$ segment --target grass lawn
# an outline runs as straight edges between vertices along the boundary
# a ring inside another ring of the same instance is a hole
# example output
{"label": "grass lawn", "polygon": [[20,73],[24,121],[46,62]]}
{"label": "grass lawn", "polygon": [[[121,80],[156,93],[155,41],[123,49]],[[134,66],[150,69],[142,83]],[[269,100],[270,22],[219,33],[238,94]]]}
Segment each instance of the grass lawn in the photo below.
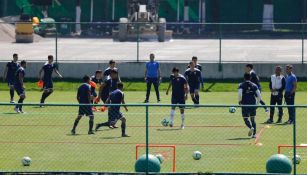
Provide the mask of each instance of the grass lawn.
{"label": "grass lawn", "polygon": [[[127,133],[132,136],[128,138],[120,138],[120,129],[113,129],[103,128],[94,135],[87,135],[88,125],[88,118],[82,119],[78,127],[76,137],[69,134],[77,112],[77,107],[52,107],[38,108],[34,106],[25,106],[24,110],[28,113],[20,115],[13,113],[13,106],[0,106],[0,131],[1,135],[0,144],[0,166],[2,171],[74,171],[133,172],[135,160],[135,144],[145,144],[145,107],[130,107],[128,112],[122,111],[127,119]],[[175,124],[173,128],[161,126],[160,121],[169,116],[170,107],[149,107],[149,144],[176,145],[177,172],[238,172],[265,173],[265,164],[268,157],[277,153],[277,147],[281,144],[293,144],[292,125],[272,125],[268,126],[262,123],[268,118],[262,108],[257,109],[257,139],[249,139],[247,135],[248,129],[244,127],[240,108],[233,114],[229,113],[227,108],[195,108],[186,110],[185,130],[179,130],[180,120],[179,109],[175,115]],[[201,94],[201,104],[237,104],[236,84],[226,85],[233,88],[232,92],[207,92]],[[307,109],[297,109],[297,144],[307,143],[307,119],[305,115]],[[76,92],[58,89],[47,99],[47,103],[75,103]],[[162,164],[162,172],[170,172],[172,168],[172,155],[169,149],[150,148],[150,153],[162,153],[167,160]],[[129,91],[125,93],[126,103],[140,103],[144,101],[145,91]],[[298,173],[307,173],[307,148],[298,150],[303,159],[298,168]],[[34,90],[27,92],[27,98],[24,102],[39,102],[41,92]],[[307,92],[297,92],[296,104],[307,104]],[[95,112],[95,123],[107,121],[107,113]],[[21,158],[26,155],[31,157],[33,161],[31,167],[22,167]],[[192,153],[196,150],[202,151],[203,155],[202,159],[198,161],[192,160]],[[6,91],[0,91],[0,102],[8,101],[10,94]],[[170,104],[170,96],[166,96],[164,90],[161,94],[162,103]],[[263,100],[269,104],[269,93],[263,92]],[[282,153],[290,155],[292,151],[284,149]],[[154,91],[151,95],[151,102],[155,102]],[[289,117],[285,108],[284,122]],[[71,85],[71,89],[75,89],[77,85]],[[140,154],[144,153],[145,149],[140,149]],[[224,85],[217,84],[214,86],[221,86],[226,89]],[[54,86],[58,88],[58,83]],[[190,98],[187,103],[191,103]]]}

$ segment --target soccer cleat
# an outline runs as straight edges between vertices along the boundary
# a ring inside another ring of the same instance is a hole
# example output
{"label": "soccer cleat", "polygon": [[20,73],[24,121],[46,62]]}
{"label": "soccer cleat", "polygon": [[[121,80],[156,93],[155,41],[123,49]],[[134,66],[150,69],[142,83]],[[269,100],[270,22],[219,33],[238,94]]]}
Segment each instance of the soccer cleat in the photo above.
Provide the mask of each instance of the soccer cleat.
{"label": "soccer cleat", "polygon": [[251,137],[254,132],[254,128],[251,128],[248,133],[249,138],[250,137],[250,135]]}
{"label": "soccer cleat", "polygon": [[287,120],[289,121],[285,122],[285,124],[293,124],[293,121],[291,120]]}
{"label": "soccer cleat", "polygon": [[76,134],[75,130],[71,130],[71,135],[76,135]]}
{"label": "soccer cleat", "polygon": [[114,128],[111,124],[109,127],[110,129],[114,129]]}
{"label": "soccer cleat", "polygon": [[170,128],[171,127],[173,127],[173,125],[174,125],[172,121],[169,123]]}
{"label": "soccer cleat", "polygon": [[143,104],[144,103],[148,103],[149,101],[148,100],[144,100]]}
{"label": "soccer cleat", "polygon": [[21,115],[22,114],[24,114],[27,113],[22,110],[20,110]]}
{"label": "soccer cleat", "polygon": [[275,123],[282,123],[282,119],[277,119],[279,120]]}
{"label": "soccer cleat", "polygon": [[265,122],[263,123],[268,124],[272,124],[273,122],[273,120],[269,119]]}
{"label": "soccer cleat", "polygon": [[159,99],[158,98],[157,103],[160,103],[162,101]]}
{"label": "soccer cleat", "polygon": [[14,108],[14,110],[16,113],[20,113],[20,112],[19,108]]}
{"label": "soccer cleat", "polygon": [[91,135],[96,134],[92,131],[89,131],[88,134],[89,135]]}
{"label": "soccer cleat", "polygon": [[182,124],[181,127],[182,131],[185,127],[184,124]]}
{"label": "soccer cleat", "polygon": [[115,125],[112,125],[113,129],[120,128]]}
{"label": "soccer cleat", "polygon": [[10,103],[15,103],[15,101],[11,100]]}
{"label": "soccer cleat", "polygon": [[256,138],[256,134],[254,134],[250,137],[252,138]]}
{"label": "soccer cleat", "polygon": [[130,137],[130,136],[126,134],[122,134],[122,137]]}

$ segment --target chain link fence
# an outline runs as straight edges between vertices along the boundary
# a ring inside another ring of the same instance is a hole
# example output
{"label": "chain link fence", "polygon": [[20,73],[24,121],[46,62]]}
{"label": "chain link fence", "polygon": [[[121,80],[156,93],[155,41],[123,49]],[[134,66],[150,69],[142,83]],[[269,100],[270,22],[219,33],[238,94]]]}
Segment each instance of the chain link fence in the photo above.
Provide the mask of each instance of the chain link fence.
{"label": "chain link fence", "polygon": [[[266,162],[270,156],[278,153],[285,154],[291,161],[295,151],[302,161],[294,167],[292,173],[302,174],[307,173],[307,139],[306,134],[307,122],[305,116],[307,106],[296,106],[296,125],[280,124],[264,124],[268,117],[262,108],[258,108],[256,117],[257,129],[256,139],[248,136],[249,129],[245,125],[241,113],[241,108],[236,105],[236,111],[229,112],[230,106],[193,106],[189,105],[185,106],[184,128],[182,128],[182,116],[177,107],[173,124],[169,120],[172,105],[127,105],[128,111],[127,113],[122,106],[121,111],[126,120],[126,134],[131,137],[122,137],[121,121],[100,127],[93,135],[89,135],[89,118],[85,116],[81,119],[76,129],[76,134],[72,135],[71,130],[78,113],[79,105],[62,105],[58,104],[50,105],[40,108],[38,104],[25,104],[24,108],[25,114],[15,114],[13,104],[0,104],[0,163],[1,171],[10,172],[108,172],[119,173],[124,172],[131,173],[135,172],[134,167],[136,159],[145,153],[148,145],[148,152],[154,155],[161,154],[165,160],[161,165],[161,172],[192,173],[203,172],[224,173],[241,173],[266,174]],[[113,113],[97,105],[94,115],[94,130],[96,124],[110,121],[108,114]],[[26,167],[22,165],[21,161],[24,156],[29,156],[32,160],[31,166]],[[199,151],[203,154],[200,160],[194,160],[192,155],[194,151]],[[287,111],[285,106],[283,121],[287,120]],[[295,142],[298,147],[293,146]]]}

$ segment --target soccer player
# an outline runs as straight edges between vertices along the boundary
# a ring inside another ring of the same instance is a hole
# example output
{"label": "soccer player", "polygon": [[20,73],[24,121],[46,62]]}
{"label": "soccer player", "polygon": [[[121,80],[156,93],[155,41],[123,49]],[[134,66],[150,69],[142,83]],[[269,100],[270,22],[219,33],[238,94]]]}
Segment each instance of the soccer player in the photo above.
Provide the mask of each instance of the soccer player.
{"label": "soccer player", "polygon": [[[103,75],[101,70],[97,70],[95,73],[95,75],[91,76],[91,81],[95,83],[96,85],[96,87],[91,86],[91,94],[95,99],[98,96],[96,92],[96,88],[97,89],[99,90],[101,85],[103,81]],[[97,104],[97,102],[92,100],[92,104],[94,101],[94,104]],[[97,111],[95,110],[97,110],[96,107],[93,107],[93,110]]]}
{"label": "soccer player", "polygon": [[[294,73],[293,72],[293,66],[291,65],[286,65],[286,74],[287,74],[286,78],[285,95],[285,101],[287,105],[294,105],[295,99],[295,94],[297,87],[297,79]],[[288,110],[289,118],[287,122],[284,123],[289,124],[293,124],[293,123],[295,119],[296,111],[295,112],[295,107],[288,107]]]}
{"label": "soccer player", "polygon": [[192,59],[193,63],[194,61],[195,67],[196,68],[201,71],[202,71],[202,67],[199,63],[198,65],[198,60],[197,56],[193,56]]}
{"label": "soccer player", "polygon": [[[113,91],[117,89],[117,83],[121,81],[119,81],[118,72],[114,69],[110,71],[110,75],[108,79],[103,82],[100,88],[99,93],[98,99],[100,99],[105,103],[109,96]],[[118,127],[114,125],[112,125],[108,126],[112,129],[114,128],[118,128]],[[110,118],[109,119],[110,121]]]}
{"label": "soccer player", "polygon": [[[269,87],[271,91],[270,105],[272,106],[278,104],[278,105],[282,105],[283,97],[283,92],[285,88],[286,80],[285,82],[285,77],[281,74],[282,70],[283,69],[279,66],[276,66],[275,69],[275,74],[271,75],[271,79],[269,85]],[[274,122],[273,120],[275,109],[275,107],[270,107],[270,118],[264,123],[270,124]],[[278,107],[278,119],[276,123],[281,123],[282,121],[283,111],[282,107]]]}
{"label": "soccer player", "polygon": [[[109,106],[108,113],[109,118],[107,122],[104,123],[96,124],[95,131],[98,131],[99,128],[103,126],[114,126],[118,120],[121,120],[121,125],[122,137],[129,137],[126,133],[126,119],[122,114],[120,111],[120,106]],[[117,84],[117,89],[111,93],[107,101],[108,104],[125,104],[123,89],[123,83],[119,82]],[[126,106],[122,106],[125,108],[126,112],[128,112],[128,108]]]}
{"label": "soccer player", "polygon": [[[175,105],[175,104],[179,104],[180,111],[181,115],[181,129],[184,129],[184,122],[185,118],[184,109],[185,101],[187,100],[188,90],[188,84],[186,79],[183,75],[179,74],[179,69],[175,67],[174,67],[172,71],[173,75],[172,73],[170,77],[170,82],[166,92],[166,96],[167,94],[168,96],[169,90],[172,86],[172,96],[171,103]],[[170,114],[170,127],[173,127],[174,123],[174,119],[175,111],[176,106],[172,106]]]}
{"label": "soccer player", "polygon": [[95,133],[93,131],[94,117],[91,106],[90,107],[91,101],[91,89],[89,82],[90,84],[90,77],[86,75],[83,78],[83,82],[84,82],[78,89],[77,95],[77,99],[80,105],[81,104],[88,104],[84,106],[79,106],[79,110],[77,118],[76,118],[74,123],[73,128],[71,131],[71,134],[74,135],[76,134],[76,129],[79,122],[82,117],[83,116],[85,115],[89,117],[89,127],[88,134],[90,135]]}
{"label": "soccer player", "polygon": [[14,90],[15,75],[16,71],[18,70],[20,66],[18,62],[18,54],[14,53],[13,56],[13,60],[10,62],[8,62],[5,68],[3,78],[4,82],[7,82],[10,89],[10,103],[15,103],[14,100]]}
{"label": "soccer player", "polygon": [[189,64],[190,69],[189,67],[185,72],[184,75],[188,82],[189,86],[190,93],[192,100],[194,103],[195,104],[199,104],[199,95],[200,83],[203,91],[204,87],[203,83],[201,79],[202,79],[201,71],[196,68],[195,69],[195,64],[192,60]]}
{"label": "soccer player", "polygon": [[[244,79],[245,81],[239,85],[238,92],[238,100],[240,105],[256,105],[261,99],[261,95],[257,85],[251,82],[251,76],[248,72],[244,74]],[[256,124],[255,120],[256,114],[256,107],[246,107],[242,106],[242,114],[244,121],[246,125],[249,129],[248,136],[252,136],[252,138],[256,138]]]}
{"label": "soccer player", "polygon": [[[108,79],[111,73],[111,70],[114,70],[118,72],[118,68],[116,66],[116,62],[114,60],[110,60],[109,62],[109,66],[106,70],[105,68],[104,74],[104,78],[107,79]],[[121,81],[119,75],[118,77],[119,81]]]}
{"label": "soccer player", "polygon": [[48,57],[48,62],[40,69],[39,74],[39,80],[42,80],[43,82],[43,93],[41,97],[40,103],[41,103],[40,107],[43,107],[42,103],[43,104],[44,104],[47,97],[51,95],[53,92],[53,86],[52,75],[54,71],[61,79],[62,77],[62,76],[59,72],[56,67],[53,63],[54,58],[52,57],[54,56],[50,55]]}
{"label": "soccer player", "polygon": [[[261,87],[259,78],[256,73],[254,69],[253,70],[253,65],[251,64],[247,64],[245,67],[245,72],[250,74],[251,76],[251,82],[252,82],[257,85],[258,88],[261,93],[261,91],[262,88]],[[264,101],[261,98],[260,104],[264,106],[265,112],[266,113],[269,115],[269,109],[264,105],[266,105]]]}
{"label": "soccer player", "polygon": [[160,66],[158,62],[154,61],[155,57],[155,55],[154,54],[150,54],[150,61],[146,63],[145,78],[145,79],[147,86],[146,98],[144,102],[144,103],[148,103],[151,89],[151,86],[153,83],[155,90],[158,104],[160,101],[159,89],[159,85],[161,78],[160,74],[161,76]]}
{"label": "soccer player", "polygon": [[24,81],[25,75],[25,71],[27,64],[25,60],[21,61],[20,66],[16,72],[15,75],[14,89],[15,89],[20,98],[19,97],[18,103],[15,108],[15,112],[20,113],[24,113],[23,109],[22,108],[22,104],[25,98],[26,98],[25,91]]}

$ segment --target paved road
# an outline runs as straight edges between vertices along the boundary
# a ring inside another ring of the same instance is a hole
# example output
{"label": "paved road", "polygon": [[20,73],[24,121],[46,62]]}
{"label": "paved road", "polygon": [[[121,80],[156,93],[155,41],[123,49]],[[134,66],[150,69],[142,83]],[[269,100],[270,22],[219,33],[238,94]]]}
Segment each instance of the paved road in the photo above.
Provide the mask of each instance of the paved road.
{"label": "paved road", "polygon": [[[230,39],[226,40],[222,40],[222,62],[301,62],[302,58],[302,41],[297,39]],[[60,61],[75,62],[106,62],[110,59],[125,61],[137,61],[137,42],[124,42],[126,43],[115,42],[111,39],[66,39],[60,38],[58,41],[58,58]],[[153,42],[143,42],[139,43],[139,55],[140,61],[147,60],[148,54],[152,52],[156,54],[157,60],[164,61],[184,62],[189,59],[194,55],[198,56],[201,62],[218,62],[219,58],[219,40],[211,39],[201,39],[197,40],[187,39],[181,39],[163,43]],[[55,39],[51,38],[47,38],[30,44],[21,44],[10,41],[0,41],[0,61],[11,59],[12,53],[19,53],[21,58],[29,60],[38,61],[45,60],[48,54],[55,54]],[[307,49],[306,45],[305,50]]]}

